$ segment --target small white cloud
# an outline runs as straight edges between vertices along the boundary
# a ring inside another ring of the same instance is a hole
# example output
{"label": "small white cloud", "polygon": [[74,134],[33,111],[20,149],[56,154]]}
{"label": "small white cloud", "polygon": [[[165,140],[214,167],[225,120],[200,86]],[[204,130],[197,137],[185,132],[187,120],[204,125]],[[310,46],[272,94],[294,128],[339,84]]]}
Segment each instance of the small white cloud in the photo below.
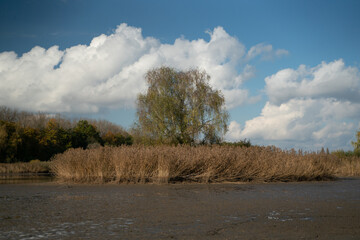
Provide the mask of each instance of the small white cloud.
{"label": "small white cloud", "polygon": [[288,55],[289,52],[288,51],[284,49],[280,49],[274,50],[272,46],[273,45],[261,43],[250,48],[248,52],[247,53],[246,59],[249,60],[250,60],[258,56],[261,56],[261,59],[264,60],[270,60],[274,58],[275,57],[280,57],[284,55]]}
{"label": "small white cloud", "polygon": [[278,57],[283,56],[290,54],[288,53],[290,52],[284,49],[279,49],[275,51],[275,55]]}
{"label": "small white cloud", "polygon": [[259,55],[265,53],[269,54],[269,53],[273,51],[272,45],[266,45],[262,43],[256,45],[252,47],[251,47],[247,54],[247,58],[250,59],[254,58]]}

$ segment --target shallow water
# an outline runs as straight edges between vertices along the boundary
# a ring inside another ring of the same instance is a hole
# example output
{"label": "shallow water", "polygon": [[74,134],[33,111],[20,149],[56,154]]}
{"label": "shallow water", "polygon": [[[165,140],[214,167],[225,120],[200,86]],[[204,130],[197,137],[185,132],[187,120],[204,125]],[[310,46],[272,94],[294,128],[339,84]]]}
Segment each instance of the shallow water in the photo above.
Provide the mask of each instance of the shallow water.
{"label": "shallow water", "polygon": [[360,179],[343,179],[333,182],[276,183],[260,184],[197,184],[139,185],[70,185],[53,183],[0,184],[0,239],[360,239]]}
{"label": "shallow water", "polygon": [[0,184],[21,184],[38,183],[42,183],[51,182],[55,180],[55,178],[49,174],[15,174],[11,175],[0,175]]}

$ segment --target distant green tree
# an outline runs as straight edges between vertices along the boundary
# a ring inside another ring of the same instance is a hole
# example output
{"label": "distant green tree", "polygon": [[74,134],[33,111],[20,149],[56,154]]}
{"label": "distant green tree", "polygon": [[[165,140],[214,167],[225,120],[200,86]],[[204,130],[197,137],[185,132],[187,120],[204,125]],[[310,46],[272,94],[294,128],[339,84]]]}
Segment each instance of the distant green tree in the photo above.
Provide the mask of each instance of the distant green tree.
{"label": "distant green tree", "polygon": [[135,132],[145,139],[150,139],[153,143],[179,144],[216,143],[220,142],[227,129],[228,114],[225,108],[225,100],[222,94],[219,90],[213,90],[209,83],[210,78],[208,74],[199,70],[181,71],[177,71],[172,68],[166,67],[163,67],[149,71],[146,75],[148,86],[147,93],[138,95],[137,104],[137,111],[138,121]]}
{"label": "distant green tree", "polygon": [[47,125],[41,132],[40,139],[39,144],[40,142],[40,153],[39,160],[47,160],[51,158],[55,154],[64,152],[67,149],[72,147],[72,140],[70,131],[65,129],[60,126],[59,122],[54,119],[50,119],[47,124]]}
{"label": "distant green tree", "polygon": [[[50,118],[50,115],[43,113],[36,114],[9,108],[5,106],[0,106],[0,162],[8,162],[29,161],[35,159],[46,161],[56,154],[61,153],[70,148],[92,148],[100,146],[104,144],[102,137],[105,137],[107,145],[115,146],[124,145],[131,145],[134,139],[120,126],[104,120],[90,120],[88,121],[84,120],[76,121],[63,118],[58,114]],[[104,136],[106,132],[111,132],[113,135]],[[99,132],[98,128],[101,130],[101,135]]]}
{"label": "distant green tree", "polygon": [[[22,141],[19,150],[18,155],[19,153],[19,158],[22,161],[28,162],[28,161],[41,158],[40,157],[40,141],[39,143],[40,137],[40,131],[37,129],[29,127],[23,127],[21,133],[21,137]],[[49,160],[47,159],[42,159],[45,160]]]}
{"label": "distant green tree", "polygon": [[80,147],[86,149],[89,144],[93,144],[98,143],[103,146],[103,141],[100,136],[100,135],[95,126],[91,125],[88,121],[84,120],[80,120],[74,128],[73,127],[72,134],[72,145],[75,149]]}
{"label": "distant green tree", "polygon": [[18,152],[22,142],[21,135],[21,129],[17,124],[13,122],[9,122],[0,120],[0,162],[7,162],[7,163],[19,161],[18,156]]}
{"label": "distant green tree", "polygon": [[244,140],[240,140],[235,142],[223,142],[222,145],[227,146],[242,147],[251,147],[252,145],[250,141],[251,140],[245,139]]}
{"label": "distant green tree", "polygon": [[351,142],[354,148],[354,154],[358,156],[360,156],[360,131],[357,131],[356,137],[356,141],[355,142],[353,141]]}
{"label": "distant green tree", "polygon": [[126,136],[121,134],[122,133],[117,133],[115,134],[109,131],[109,132],[105,134],[102,138],[104,142],[105,145],[112,146],[128,145],[132,145],[132,137],[129,135]]}

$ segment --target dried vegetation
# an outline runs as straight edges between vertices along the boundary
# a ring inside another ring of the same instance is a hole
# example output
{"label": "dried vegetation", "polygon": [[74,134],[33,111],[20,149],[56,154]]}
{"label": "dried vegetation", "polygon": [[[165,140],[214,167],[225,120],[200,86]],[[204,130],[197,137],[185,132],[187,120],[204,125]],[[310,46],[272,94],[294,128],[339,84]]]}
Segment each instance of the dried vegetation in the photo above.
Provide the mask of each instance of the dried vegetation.
{"label": "dried vegetation", "polygon": [[50,169],[50,163],[48,162],[42,162],[38,160],[33,160],[30,162],[26,162],[10,163],[0,163],[0,174],[7,174],[5,175],[12,174],[25,174],[29,173],[34,174],[45,173],[49,173]]}
{"label": "dried vegetation", "polygon": [[245,181],[304,181],[333,179],[337,176],[360,176],[360,159],[355,157],[351,159],[341,159],[333,154],[317,153],[305,153],[293,151],[286,151],[273,147],[262,147],[256,146],[247,148],[243,147],[221,146],[200,146],[196,147],[182,146],[173,147],[167,146],[146,147],[142,146],[122,146],[120,147],[103,147],[95,149],[71,149],[62,154],[56,155],[53,159],[51,165],[52,172],[61,180],[66,181],[84,183],[104,183],[108,182],[123,183],[147,183],[196,182],[207,183],[228,181],[232,182]]}

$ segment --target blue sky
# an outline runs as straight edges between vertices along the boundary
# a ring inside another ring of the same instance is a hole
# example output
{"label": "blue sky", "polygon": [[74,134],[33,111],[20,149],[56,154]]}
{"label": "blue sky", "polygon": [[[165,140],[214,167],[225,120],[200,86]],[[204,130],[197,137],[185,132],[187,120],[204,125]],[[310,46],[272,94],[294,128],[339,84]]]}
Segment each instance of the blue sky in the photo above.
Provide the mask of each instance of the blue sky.
{"label": "blue sky", "polygon": [[232,140],[247,138],[258,144],[275,145],[286,148],[318,149],[322,147],[351,149],[350,141],[354,140],[355,132],[360,126],[360,79],[359,75],[360,61],[360,1],[200,1],[136,1],[45,0],[41,1],[29,0],[12,1],[2,0],[0,4],[0,104],[32,111],[60,112],[65,115],[104,118],[126,127],[130,126],[136,117],[134,101],[137,93],[144,90],[143,73],[146,69],[166,64],[178,68],[199,67],[211,74],[213,86],[223,91],[228,103],[228,108],[231,115],[230,130],[226,138]]}

